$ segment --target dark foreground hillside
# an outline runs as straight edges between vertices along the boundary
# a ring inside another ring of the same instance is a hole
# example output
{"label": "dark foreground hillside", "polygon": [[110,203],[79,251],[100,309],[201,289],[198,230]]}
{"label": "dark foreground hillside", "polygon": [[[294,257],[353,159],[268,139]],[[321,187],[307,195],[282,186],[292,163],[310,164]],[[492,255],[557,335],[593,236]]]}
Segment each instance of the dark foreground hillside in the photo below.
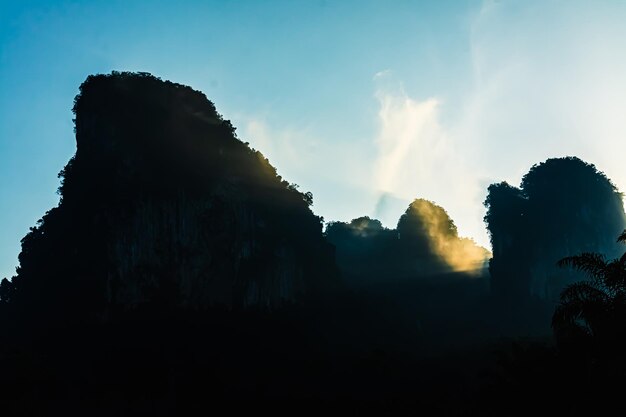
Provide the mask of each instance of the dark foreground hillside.
{"label": "dark foreground hillside", "polygon": [[[330,414],[388,412],[435,415],[483,415],[488,411],[500,416],[500,406],[525,407],[525,393],[544,396],[545,377],[560,367],[548,338],[516,340],[500,337],[530,333],[528,328],[515,328],[516,316],[493,316],[494,307],[478,278],[459,286],[451,277],[441,277],[440,283],[411,284],[399,282],[387,287],[337,292],[273,312],[211,310],[200,313],[175,310],[144,310],[125,313],[104,323],[55,328],[40,334],[23,333],[20,338],[5,339],[0,359],[1,402],[3,411],[24,415],[42,415],[63,410],[64,415],[154,415],[207,414],[221,409],[297,413],[320,411]],[[506,404],[491,395],[512,395]],[[532,370],[517,361],[532,361]],[[547,323],[546,316],[537,318],[535,323]]]}
{"label": "dark foreground hillside", "polygon": [[[269,412],[276,414],[385,415],[476,416],[581,415],[612,407],[620,395],[607,397],[602,404],[596,400],[616,391],[610,382],[593,378],[578,357],[562,356],[547,337],[541,337],[540,323],[549,322],[549,313],[535,319],[535,329],[529,329],[528,312],[538,313],[538,306],[519,306],[505,318],[506,310],[483,295],[481,286],[468,285],[452,295],[450,285],[397,285],[381,295],[378,291],[344,292],[306,301],[300,306],[272,312],[215,310],[197,313],[138,311],[95,325],[66,327],[3,342],[0,360],[0,402],[4,415],[129,415],[206,415],[224,411]],[[518,337],[534,331],[535,337]],[[417,302],[408,299],[421,294]]]}

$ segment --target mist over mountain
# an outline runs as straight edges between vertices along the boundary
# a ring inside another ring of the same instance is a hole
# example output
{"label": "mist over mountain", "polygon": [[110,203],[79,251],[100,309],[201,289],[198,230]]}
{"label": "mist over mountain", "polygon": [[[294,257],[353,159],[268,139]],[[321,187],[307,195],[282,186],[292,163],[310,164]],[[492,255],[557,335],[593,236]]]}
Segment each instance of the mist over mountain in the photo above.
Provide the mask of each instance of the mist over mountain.
{"label": "mist over mountain", "polygon": [[490,254],[486,249],[480,247],[470,239],[459,237],[455,224],[442,207],[423,199],[415,199],[400,218],[395,229],[384,228],[379,220],[363,217],[356,218],[349,223],[333,222],[328,225],[325,234],[330,242],[335,245],[337,261],[343,273],[343,279],[353,285],[360,285],[388,281],[417,279],[454,272],[462,272],[472,275],[479,275],[484,273]]}

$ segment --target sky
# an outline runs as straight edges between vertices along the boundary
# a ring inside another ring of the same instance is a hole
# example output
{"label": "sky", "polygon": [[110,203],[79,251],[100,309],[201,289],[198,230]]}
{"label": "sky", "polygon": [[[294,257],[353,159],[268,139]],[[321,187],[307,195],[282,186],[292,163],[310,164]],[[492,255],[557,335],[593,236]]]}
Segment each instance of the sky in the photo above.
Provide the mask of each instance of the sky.
{"label": "sky", "polygon": [[551,157],[578,156],[607,174],[621,190],[626,190],[626,24],[626,2],[610,1],[366,1],[56,1],[0,1],[0,278],[14,275],[21,239],[46,211],[58,204],[58,173],[75,151],[71,108],[80,84],[89,74],[141,70],[204,92],[224,117],[236,125],[239,138],[265,154],[283,178],[314,194],[313,210],[327,221],[346,221],[364,215],[378,218],[391,228],[413,199],[426,198],[444,207],[458,226],[459,233],[489,248],[489,239],[483,221],[487,185],[504,180],[516,186],[530,167]]}

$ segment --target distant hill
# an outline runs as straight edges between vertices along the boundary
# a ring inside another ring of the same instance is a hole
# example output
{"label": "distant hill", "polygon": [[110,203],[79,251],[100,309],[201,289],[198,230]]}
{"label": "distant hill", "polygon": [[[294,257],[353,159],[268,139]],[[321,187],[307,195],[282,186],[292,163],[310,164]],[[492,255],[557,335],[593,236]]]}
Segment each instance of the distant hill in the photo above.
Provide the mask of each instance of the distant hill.
{"label": "distant hill", "polygon": [[223,119],[205,95],[188,87],[159,79],[147,73],[114,73],[90,76],[81,86],[74,105],[77,151],[61,173],[60,204],[45,215],[23,240],[17,275],[3,285],[3,301],[8,301],[24,315],[37,314],[52,319],[72,316],[103,317],[114,309],[130,309],[146,305],[199,309],[220,305],[232,308],[253,306],[270,308],[294,300],[300,295],[333,284],[337,278],[333,249],[322,236],[322,220],[310,211],[312,194],[299,192],[296,186],[282,179],[264,156],[238,139],[230,122]]}
{"label": "distant hill", "polygon": [[380,221],[366,216],[355,219],[349,223],[339,222],[330,223],[325,232],[327,237],[337,248],[337,261],[347,282],[355,285],[397,281],[407,279],[411,280],[431,276],[458,272],[475,275],[482,275],[486,270],[490,253],[470,239],[459,237],[456,225],[443,208],[427,200],[417,198],[409,206],[399,220],[396,229],[384,228]]}

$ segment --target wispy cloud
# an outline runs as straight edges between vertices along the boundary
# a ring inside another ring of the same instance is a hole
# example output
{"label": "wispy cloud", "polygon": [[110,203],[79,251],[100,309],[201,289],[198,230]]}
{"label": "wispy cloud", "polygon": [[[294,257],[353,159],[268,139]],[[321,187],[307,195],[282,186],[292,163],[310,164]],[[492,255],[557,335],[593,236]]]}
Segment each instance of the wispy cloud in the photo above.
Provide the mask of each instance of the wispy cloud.
{"label": "wispy cloud", "polygon": [[[461,235],[474,237],[482,246],[489,243],[483,222],[486,188],[489,183],[504,180],[517,184],[532,165],[551,157],[575,155],[596,164],[626,192],[626,170],[622,161],[626,150],[626,120],[623,116],[626,105],[626,52],[622,45],[626,35],[623,19],[626,9],[579,2],[574,8],[539,2],[507,2],[485,1],[472,17],[467,27],[467,60],[449,74],[466,83],[453,91],[429,90],[418,66],[413,74],[403,69],[401,79],[383,62],[380,71],[372,74],[372,116],[376,121],[370,133],[342,141],[337,137],[321,137],[315,125],[290,128],[261,117],[250,118],[236,124],[245,127],[243,137],[266,154],[284,177],[314,192],[318,208],[330,219],[346,220],[365,214],[378,216],[391,227],[413,198],[426,198],[444,207],[457,224]],[[345,136],[350,127],[339,126]],[[402,81],[412,88],[404,89]]]}
{"label": "wispy cloud", "polygon": [[[458,146],[456,139],[440,120],[442,108],[441,100],[436,97],[431,97],[420,100],[409,97],[399,82],[393,80],[393,73],[386,71],[384,83],[380,83],[382,76],[376,76],[379,86],[375,96],[379,103],[379,131],[375,142],[378,150],[373,179],[374,188],[387,200],[389,195],[409,202],[416,198],[426,198],[444,207],[458,224],[462,233],[473,232],[472,236],[479,235],[482,225],[482,205],[481,182],[477,173],[469,168],[463,158],[462,151]],[[397,219],[403,210],[389,216]],[[386,218],[390,213],[377,213]],[[398,211],[398,205],[394,204],[393,209]],[[486,244],[486,239],[480,239],[482,244]]]}
{"label": "wispy cloud", "polygon": [[431,187],[431,175],[436,170],[444,168],[451,156],[448,141],[438,121],[439,101],[435,98],[429,98],[423,101],[414,100],[401,91],[397,93],[380,90],[375,94],[380,104],[379,114],[380,129],[376,142],[379,151],[375,171],[375,187],[381,191],[392,193],[409,199],[418,192],[427,192]]}
{"label": "wispy cloud", "polygon": [[455,98],[463,108],[462,115],[450,128],[453,136],[472,143],[478,152],[471,157],[487,170],[491,181],[506,180],[516,185],[531,165],[552,157],[575,155],[594,164],[616,182],[622,191],[626,189],[626,173],[622,156],[625,152],[626,120],[623,116],[626,105],[626,53],[623,47],[626,30],[622,25],[625,8],[602,2],[568,4],[533,2],[505,2],[485,1],[473,18],[470,26],[469,41],[473,82],[468,94]]}
{"label": "wispy cloud", "polygon": [[362,143],[317,137],[314,128],[303,126],[291,127],[277,126],[269,122],[269,116],[238,116],[237,124],[243,127],[239,136],[264,153],[285,179],[300,184],[304,190],[313,191],[316,211],[328,220],[348,220],[363,215],[376,216],[388,227],[395,227],[397,220],[413,199],[420,198],[428,199],[444,207],[457,224],[461,235],[470,236],[486,247],[488,242],[482,221],[483,214],[484,181],[466,162],[453,130],[444,126],[440,120],[444,105],[438,97],[428,97],[421,100],[409,96],[391,69],[377,72],[373,77],[374,95],[377,105],[377,129]]}

